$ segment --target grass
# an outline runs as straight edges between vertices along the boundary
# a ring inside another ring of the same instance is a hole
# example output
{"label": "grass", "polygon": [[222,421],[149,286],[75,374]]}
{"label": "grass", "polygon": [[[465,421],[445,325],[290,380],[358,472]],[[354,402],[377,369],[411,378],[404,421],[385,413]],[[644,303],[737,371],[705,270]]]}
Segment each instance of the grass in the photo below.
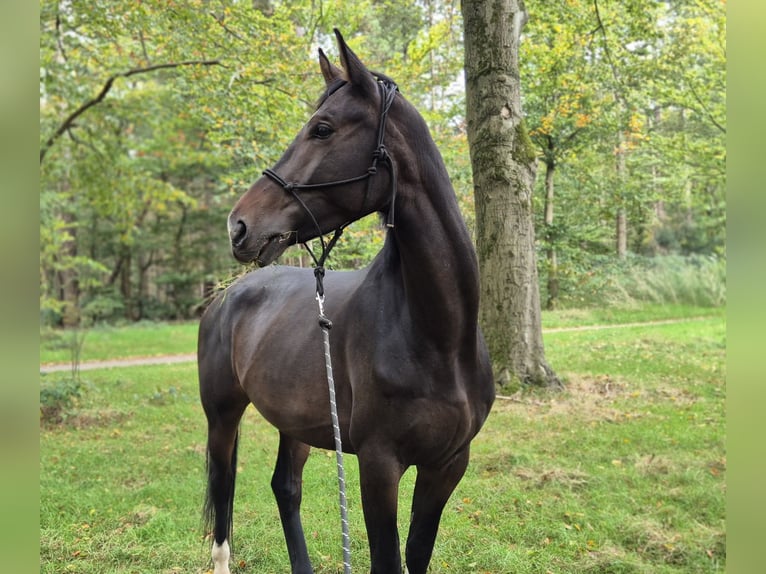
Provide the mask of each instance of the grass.
{"label": "grass", "polygon": [[[116,326],[102,324],[86,330],[75,332],[57,329],[41,329],[40,342],[40,363],[71,363],[74,337],[79,336],[82,340],[81,361],[174,354],[195,353],[198,322],[142,322],[130,325]],[[544,330],[589,325],[607,325],[700,317],[722,317],[725,313],[725,308],[713,308],[676,304],[663,305],[647,304],[641,306],[571,309],[544,311],[542,319]]]}
{"label": "grass", "polygon": [[551,311],[543,310],[542,315],[543,329],[554,329],[572,327],[606,325],[622,325],[628,323],[636,323],[705,317],[723,317],[726,313],[725,308],[721,307],[712,308],[681,304],[643,304],[639,306],[613,307],[601,307],[570,309],[560,309]]}
{"label": "grass", "polygon": [[[198,325],[197,321],[171,323],[146,321],[127,326],[112,326],[104,324],[79,332],[79,336],[84,338],[81,354],[82,361],[130,357],[138,357],[192,353],[196,351],[196,342]],[[40,363],[65,363],[71,361],[71,348],[75,332],[57,329],[41,330]]]}
{"label": "grass", "polygon": [[[545,337],[548,360],[568,382],[564,393],[527,390],[497,401],[487,424],[473,443],[471,466],[445,510],[430,572],[436,573],[650,573],[723,572],[725,567],[725,488],[726,454],[724,449],[725,317],[718,315],[690,322],[601,330],[548,332]],[[204,573],[209,567],[209,542],[201,531],[200,510],[204,489],[205,422],[197,397],[195,366],[191,364],[103,370],[83,372],[80,392],[63,423],[41,427],[40,573]],[[232,572],[265,574],[287,571],[288,560],[269,483],[278,439],[275,430],[250,408],[243,423],[235,517],[235,551]],[[320,574],[340,572],[340,539],[334,459],[330,453],[314,450],[304,472],[304,525],[314,566]],[[347,456],[353,571],[364,572],[369,566],[355,459]],[[411,470],[403,478],[400,500],[400,532],[404,540],[414,474]]]}

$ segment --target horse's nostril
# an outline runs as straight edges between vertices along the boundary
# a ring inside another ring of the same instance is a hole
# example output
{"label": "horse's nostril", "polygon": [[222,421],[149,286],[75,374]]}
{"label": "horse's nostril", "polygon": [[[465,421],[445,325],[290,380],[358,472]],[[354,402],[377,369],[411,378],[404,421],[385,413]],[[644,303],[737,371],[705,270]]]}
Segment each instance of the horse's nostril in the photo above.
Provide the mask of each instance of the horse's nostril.
{"label": "horse's nostril", "polygon": [[242,220],[238,220],[235,224],[230,231],[230,237],[231,243],[235,248],[242,244],[247,234],[247,228]]}

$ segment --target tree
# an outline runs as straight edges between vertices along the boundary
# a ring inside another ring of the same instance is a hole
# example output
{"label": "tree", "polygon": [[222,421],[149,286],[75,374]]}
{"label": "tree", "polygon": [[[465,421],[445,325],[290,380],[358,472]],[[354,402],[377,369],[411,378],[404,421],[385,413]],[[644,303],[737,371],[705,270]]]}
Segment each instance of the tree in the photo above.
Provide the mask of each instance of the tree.
{"label": "tree", "polygon": [[[77,323],[81,310],[101,318],[178,318],[191,316],[202,292],[235,271],[222,222],[237,196],[276,160],[312,108],[322,83],[314,69],[316,47],[332,45],[328,30],[334,25],[348,31],[347,41],[373,68],[393,77],[424,115],[446,163],[468,226],[476,233],[473,190],[462,85],[464,28],[458,3],[447,0],[287,2],[222,0],[215,2],[42,0],[40,4],[40,241],[41,311],[46,323]],[[532,198],[536,218],[541,296],[555,304],[558,289],[562,306],[583,301],[578,295],[594,266],[615,253],[617,218],[621,216],[622,249],[639,254],[723,254],[725,233],[725,3],[571,0],[556,3],[526,0],[530,14],[519,53],[526,125],[540,164]],[[375,216],[350,227],[329,262],[336,267],[361,267],[375,255],[385,237]],[[302,249],[284,255],[289,262],[301,265]],[[509,122],[521,135],[525,131],[515,116]]]}
{"label": "tree", "polygon": [[558,267],[559,245],[564,239],[564,226],[554,223],[555,181],[560,170],[575,157],[584,146],[592,143],[596,117],[604,112],[603,98],[599,94],[600,84],[593,69],[593,62],[586,55],[592,34],[593,24],[581,0],[573,0],[563,3],[540,2],[531,5],[532,14],[524,32],[524,41],[520,49],[521,74],[524,79],[524,107],[530,138],[537,148],[540,161],[545,169],[544,178],[542,236],[538,238],[545,250],[547,283],[545,306],[549,310],[557,307],[559,292],[559,278]]}
{"label": "tree", "polygon": [[481,278],[481,300],[480,319],[489,347],[496,379],[500,384],[529,383],[540,385],[560,385],[558,378],[546,362],[542,337],[539,290],[536,264],[532,193],[535,176],[536,156],[523,120],[521,105],[518,52],[522,29],[528,18],[522,0],[464,0],[462,6],[464,24],[467,127],[475,191],[477,246]]}
{"label": "tree", "polygon": [[297,62],[308,62],[309,42],[295,43],[297,12],[287,8],[269,17],[247,3],[223,3],[200,11],[200,5],[169,5],[163,2],[113,2],[101,4],[47,0],[41,4],[40,158],[41,166],[41,306],[46,322],[75,325],[85,312],[98,318],[178,318],[191,316],[200,300],[201,285],[224,276],[233,267],[222,222],[236,195],[280,154],[290,130],[266,129],[275,123],[298,124],[310,104],[302,92],[310,89]]}
{"label": "tree", "polygon": [[[691,0],[653,3],[631,0],[616,3],[597,0],[569,0],[557,3],[527,0],[530,17],[519,49],[525,118],[541,164],[534,195],[540,257],[541,298],[552,307],[558,291],[562,305],[582,302],[582,286],[588,282],[594,267],[618,254],[660,255],[674,253],[722,254],[724,232],[725,84],[725,3],[702,3]],[[555,219],[552,223],[555,179]]]}
{"label": "tree", "polygon": [[663,190],[657,202],[657,216],[647,241],[648,247],[661,251],[675,250],[684,253],[712,253],[723,254],[725,242],[726,77],[726,2],[710,3],[681,0],[667,5],[660,28],[660,47],[654,66],[661,81],[654,82],[650,118],[652,126],[649,144],[651,156],[657,166],[655,183]]}
{"label": "tree", "polygon": [[[459,42],[453,41],[458,19],[454,4],[432,0],[427,6],[413,0],[394,0],[385,3],[241,2],[237,1],[173,3],[150,0],[136,4],[125,0],[96,4],[79,1],[43,0],[40,13],[40,38],[41,310],[45,323],[77,324],[86,305],[100,318],[181,318],[191,316],[203,290],[232,273],[234,267],[222,221],[238,195],[280,156],[292,136],[312,110],[323,81],[315,71],[316,45],[329,45],[329,23],[357,32],[348,38],[369,52],[366,60],[398,79],[411,95],[421,95],[420,104],[431,103],[430,125],[444,126],[436,136],[464,147],[464,136],[449,131],[455,103],[444,94],[460,70]],[[349,227],[330,264],[356,268],[370,261],[385,237],[375,216]],[[466,168],[451,169],[464,184]],[[302,250],[292,250],[292,262],[300,264]],[[450,157],[462,159],[467,153],[453,152]],[[467,197],[466,184],[455,186]]]}

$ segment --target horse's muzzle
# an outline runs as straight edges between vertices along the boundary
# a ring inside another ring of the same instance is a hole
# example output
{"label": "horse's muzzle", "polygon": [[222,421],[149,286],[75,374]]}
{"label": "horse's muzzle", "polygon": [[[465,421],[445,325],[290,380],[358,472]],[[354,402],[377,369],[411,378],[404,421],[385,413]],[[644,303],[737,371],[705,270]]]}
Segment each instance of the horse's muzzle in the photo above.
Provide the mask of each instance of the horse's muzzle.
{"label": "horse's muzzle", "polygon": [[229,235],[232,247],[236,249],[236,248],[241,247],[245,240],[247,235],[247,228],[242,220],[238,220],[233,226],[230,226]]}
{"label": "horse's muzzle", "polygon": [[239,262],[245,264],[255,262],[257,266],[267,265],[275,261],[288,246],[295,243],[295,232],[274,232],[254,233],[241,219],[237,219],[235,223],[229,222],[229,234],[233,256]]}
{"label": "horse's muzzle", "polygon": [[247,226],[241,219],[237,219],[234,223],[230,220],[228,225],[232,254],[237,261],[243,264],[247,264],[256,259],[257,255],[257,251],[253,251],[248,245],[249,234]]}

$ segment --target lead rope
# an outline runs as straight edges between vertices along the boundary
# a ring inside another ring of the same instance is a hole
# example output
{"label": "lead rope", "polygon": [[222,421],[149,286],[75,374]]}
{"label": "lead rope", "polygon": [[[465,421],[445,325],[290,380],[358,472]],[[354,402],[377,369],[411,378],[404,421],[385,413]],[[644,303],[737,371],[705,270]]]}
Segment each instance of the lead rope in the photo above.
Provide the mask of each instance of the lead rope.
{"label": "lead rope", "polygon": [[336,460],[339,489],[339,502],[341,518],[344,574],[351,574],[350,553],[350,542],[345,477],[342,446],[331,358],[329,333],[333,323],[324,315],[324,291],[323,286],[324,268],[320,266],[314,269],[317,285],[316,298],[319,310],[318,322],[323,334],[325,362],[330,402],[330,408],[336,455]]}

